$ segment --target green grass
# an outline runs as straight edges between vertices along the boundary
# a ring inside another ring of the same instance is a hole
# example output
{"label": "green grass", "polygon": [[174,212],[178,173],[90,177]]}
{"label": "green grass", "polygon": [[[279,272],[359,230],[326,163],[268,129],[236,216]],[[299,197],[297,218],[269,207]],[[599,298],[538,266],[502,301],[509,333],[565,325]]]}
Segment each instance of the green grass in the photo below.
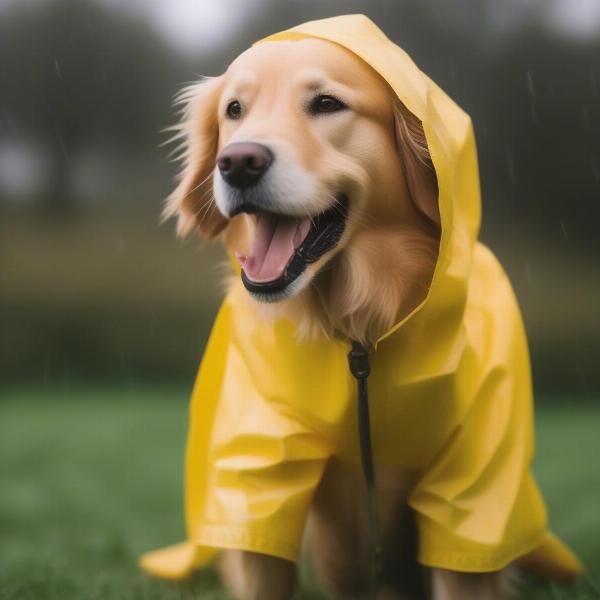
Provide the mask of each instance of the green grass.
{"label": "green grass", "polygon": [[[213,572],[204,572],[190,584],[179,586],[151,580],[139,571],[135,561],[141,552],[183,540],[182,501],[182,463],[187,417],[187,390],[174,388],[66,392],[28,391],[5,393],[0,399],[0,600],[137,599],[151,600],[226,599]],[[600,407],[591,405],[553,402],[539,407],[536,472],[548,503],[552,528],[575,548],[589,568],[590,576],[569,589],[524,583],[521,598],[582,599],[599,598],[600,564]],[[305,599],[319,597],[310,590],[298,596]]]}

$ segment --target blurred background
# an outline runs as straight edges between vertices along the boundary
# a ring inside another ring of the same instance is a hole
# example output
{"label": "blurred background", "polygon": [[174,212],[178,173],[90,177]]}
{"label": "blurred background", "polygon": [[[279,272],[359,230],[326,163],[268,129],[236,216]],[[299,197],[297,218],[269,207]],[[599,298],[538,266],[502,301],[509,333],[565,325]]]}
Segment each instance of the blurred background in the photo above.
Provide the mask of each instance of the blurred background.
{"label": "blurred background", "polygon": [[482,237],[500,257],[515,285],[530,338],[537,391],[592,396],[600,387],[600,235],[600,2],[594,0],[462,0],[450,3],[437,0],[402,1],[162,0],[0,0],[0,382],[15,384],[60,385],[81,382],[187,381],[194,374],[221,292],[214,263],[218,248],[174,240],[172,224],[158,226],[161,201],[171,188],[175,166],[169,163],[160,130],[174,121],[171,99],[182,84],[203,75],[219,75],[240,51],[264,35],[302,21],[347,12],[365,12],[473,117],[479,150],[484,207]]}
{"label": "blurred background", "polygon": [[[0,485],[0,598],[46,598],[44,590],[54,585],[54,598],[84,597],[76,581],[64,577],[71,563],[82,573],[93,566],[97,597],[108,598],[106,587],[125,560],[128,578],[138,551],[177,539],[180,525],[181,456],[185,437],[185,404],[221,294],[218,247],[175,239],[173,224],[159,225],[162,199],[170,192],[176,167],[169,162],[161,129],[175,122],[172,98],[182,85],[204,75],[219,75],[243,49],[260,37],[307,20],[353,12],[365,12],[473,117],[478,146],[483,197],[483,239],[501,259],[514,284],[529,336],[540,415],[541,482],[557,510],[558,528],[584,547],[584,555],[600,564],[600,543],[584,541],[599,526],[600,477],[586,457],[598,451],[600,367],[600,0],[128,0],[0,0],[0,401],[0,464],[11,485]],[[2,560],[13,567],[3,581]],[[98,563],[109,574],[98,580]]]}

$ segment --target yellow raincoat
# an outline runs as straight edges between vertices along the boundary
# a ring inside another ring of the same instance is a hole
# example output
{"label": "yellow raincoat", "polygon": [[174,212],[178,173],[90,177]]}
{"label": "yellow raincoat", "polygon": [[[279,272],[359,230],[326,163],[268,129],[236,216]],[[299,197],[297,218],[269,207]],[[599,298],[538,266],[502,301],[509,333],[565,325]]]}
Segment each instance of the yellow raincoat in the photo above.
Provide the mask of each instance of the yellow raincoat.
{"label": "yellow raincoat", "polygon": [[[402,102],[422,121],[438,180],[442,234],[438,261],[427,298],[417,309],[378,340],[371,358],[372,371],[368,381],[375,463],[415,470],[420,476],[408,500],[417,515],[419,538],[418,560],[425,565],[472,572],[493,571],[526,554],[542,571],[569,576],[582,571],[576,556],[547,531],[545,506],[530,472],[533,444],[532,397],[528,351],[520,314],[509,280],[493,254],[477,240],[480,218],[480,198],[476,150],[470,118],[364,15],[349,15],[304,24],[259,41],[273,43],[312,36],[335,42],[355,53],[387,80]],[[307,510],[328,459],[334,454],[350,465],[359,465],[356,386],[347,366],[349,343],[335,339],[297,342],[292,324],[283,320],[269,326],[256,315],[241,286],[236,286],[223,301],[206,350],[192,397],[186,467],[187,542],[142,556],[141,564],[150,574],[176,579],[209,562],[220,548],[238,548],[297,560]]]}

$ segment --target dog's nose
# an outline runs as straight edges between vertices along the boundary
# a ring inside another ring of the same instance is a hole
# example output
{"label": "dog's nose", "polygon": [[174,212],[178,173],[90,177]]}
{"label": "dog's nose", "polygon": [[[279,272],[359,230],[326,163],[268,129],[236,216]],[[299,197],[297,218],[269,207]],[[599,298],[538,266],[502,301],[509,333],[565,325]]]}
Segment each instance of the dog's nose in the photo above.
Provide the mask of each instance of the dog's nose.
{"label": "dog's nose", "polygon": [[217,159],[217,165],[221,174],[227,183],[234,187],[241,188],[246,188],[256,183],[268,168],[273,160],[273,156],[269,148],[261,144],[250,142],[240,142],[230,144],[223,149]]}

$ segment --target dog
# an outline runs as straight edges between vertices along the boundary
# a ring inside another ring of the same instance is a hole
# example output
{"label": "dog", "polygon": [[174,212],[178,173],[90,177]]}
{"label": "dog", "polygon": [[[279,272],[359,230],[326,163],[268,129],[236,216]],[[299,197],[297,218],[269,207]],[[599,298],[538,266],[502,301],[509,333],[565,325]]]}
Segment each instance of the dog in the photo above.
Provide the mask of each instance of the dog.
{"label": "dog", "polygon": [[[269,336],[283,321],[297,344],[358,342],[372,351],[373,366],[389,332],[424,312],[422,306],[431,302],[433,282],[448,235],[438,170],[444,159],[433,155],[422,119],[415,115],[384,76],[343,41],[338,43],[322,33],[320,22],[350,35],[383,36],[366,17],[351,16],[317,22],[314,33],[267,40],[242,53],[221,76],[202,80],[186,88],[178,99],[185,108],[175,136],[183,141],[179,185],[167,200],[164,217],[177,217],[180,236],[197,230],[206,239],[220,238],[236,264],[226,286],[248,321],[256,321]],[[379,598],[429,597],[436,599],[500,600],[509,596],[510,561],[475,564],[464,560],[452,568],[434,558],[416,559],[418,542],[414,516],[434,492],[418,492],[427,478],[419,468],[386,464],[376,453],[377,508],[381,524],[383,555]],[[330,593],[352,598],[368,591],[370,530],[365,484],[354,468],[328,448],[316,488],[309,495],[309,512],[302,536],[303,552],[324,588]],[[295,562],[285,553],[248,545],[234,537],[210,542],[223,550],[218,566],[225,584],[236,599],[285,600],[293,596],[297,583]],[[536,529],[513,558],[554,579],[567,579],[578,567],[560,566],[560,560],[546,561],[535,551],[543,545],[543,517],[534,517]],[[425,318],[443,323],[455,318],[440,305]],[[442,452],[453,456],[452,445],[461,434],[459,425]],[[477,215],[466,218],[475,245]],[[535,505],[537,495],[514,488]],[[454,367],[439,367],[443,380]],[[423,521],[423,528],[436,519],[431,512]],[[461,458],[457,453],[454,468],[461,470]],[[457,195],[477,192],[462,187]],[[475,547],[482,542],[474,528]],[[445,118],[457,119],[450,107]],[[261,480],[252,479],[252,486],[260,488]],[[485,326],[478,324],[480,335],[485,337]],[[228,351],[221,344],[219,357]],[[377,425],[372,432],[377,446]]]}

